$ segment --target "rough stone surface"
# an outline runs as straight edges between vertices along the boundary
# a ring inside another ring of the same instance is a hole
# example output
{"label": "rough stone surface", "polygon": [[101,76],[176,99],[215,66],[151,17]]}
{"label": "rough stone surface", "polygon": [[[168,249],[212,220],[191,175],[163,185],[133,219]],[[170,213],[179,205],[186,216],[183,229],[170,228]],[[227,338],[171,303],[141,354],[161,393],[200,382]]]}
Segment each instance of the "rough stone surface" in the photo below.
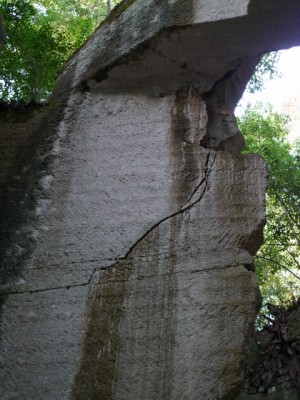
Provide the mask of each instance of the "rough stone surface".
{"label": "rough stone surface", "polygon": [[275,390],[266,394],[265,393],[252,395],[245,393],[241,394],[237,399],[238,400],[261,400],[265,399],[270,400],[298,400],[300,399],[299,390],[298,390],[294,388],[276,388]]}
{"label": "rough stone surface", "polygon": [[[240,388],[241,380],[239,365],[250,324],[255,314],[253,303],[257,293],[256,279],[253,273],[244,267],[252,262],[252,257],[246,250],[251,236],[263,216],[263,210],[258,208],[257,195],[265,184],[263,163],[260,158],[234,156],[200,149],[198,161],[200,183],[192,198],[178,212],[155,227],[136,245],[126,259],[101,272],[92,297],[89,320],[80,369],[75,381],[72,398],[162,399],[175,398],[198,399],[200,394],[206,399],[215,399],[226,395],[232,395]],[[239,176],[233,176],[225,166],[230,164],[239,170]],[[224,203],[223,194],[233,200]],[[252,182],[245,192],[245,181]],[[208,227],[203,234],[203,226]]]}
{"label": "rough stone surface", "polygon": [[47,108],[1,114],[0,152],[1,218],[1,331],[0,394],[2,400],[64,400],[68,399],[165,400],[181,399],[230,400],[237,396],[242,386],[244,353],[259,303],[259,297],[253,267],[253,256],[261,243],[264,220],[264,193],[266,185],[266,170],[260,156],[238,156],[244,141],[236,126],[233,110],[260,55],[269,50],[299,43],[299,24],[300,6],[297,1],[254,1],[127,0],[119,6],[66,65]]}
{"label": "rough stone surface", "polygon": [[[3,308],[2,330],[1,367],[0,399],[39,399],[43,398],[50,399],[67,399],[70,395],[70,391],[75,371],[74,360],[74,354],[79,353],[79,343],[78,338],[83,328],[81,323],[84,319],[82,301],[86,297],[87,287],[76,287],[68,289],[62,289],[33,293],[22,293],[8,297]],[[12,378],[12,372],[16,379]]]}

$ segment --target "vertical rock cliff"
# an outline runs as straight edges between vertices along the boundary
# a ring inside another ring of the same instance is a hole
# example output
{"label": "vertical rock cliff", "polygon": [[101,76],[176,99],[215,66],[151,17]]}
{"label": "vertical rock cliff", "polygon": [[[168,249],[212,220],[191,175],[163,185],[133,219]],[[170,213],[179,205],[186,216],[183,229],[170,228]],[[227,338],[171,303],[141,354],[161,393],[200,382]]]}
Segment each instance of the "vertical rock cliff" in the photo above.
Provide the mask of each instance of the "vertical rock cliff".
{"label": "vertical rock cliff", "polygon": [[240,156],[244,140],[235,123],[234,108],[260,56],[266,51],[299,43],[299,2],[240,0],[224,1],[128,0],[121,3],[74,57],[65,65],[47,109],[1,114],[1,222],[1,342],[0,397],[4,400],[65,400],[134,400],[226,400],[235,399],[242,387],[244,354],[260,300],[253,267],[253,256],[260,246],[265,218],[264,202],[267,174],[263,160],[257,155]]}

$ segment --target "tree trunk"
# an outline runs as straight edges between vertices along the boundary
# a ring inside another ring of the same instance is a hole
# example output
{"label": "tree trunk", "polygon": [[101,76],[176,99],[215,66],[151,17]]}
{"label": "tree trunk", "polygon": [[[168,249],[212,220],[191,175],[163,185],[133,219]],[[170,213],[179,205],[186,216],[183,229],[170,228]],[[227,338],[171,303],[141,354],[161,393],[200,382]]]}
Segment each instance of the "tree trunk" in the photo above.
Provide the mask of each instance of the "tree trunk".
{"label": "tree trunk", "polygon": [[6,37],[6,32],[5,30],[3,18],[1,14],[0,15],[0,47],[4,44]]}
{"label": "tree trunk", "polygon": [[111,11],[111,0],[107,0],[107,15],[109,15]]}

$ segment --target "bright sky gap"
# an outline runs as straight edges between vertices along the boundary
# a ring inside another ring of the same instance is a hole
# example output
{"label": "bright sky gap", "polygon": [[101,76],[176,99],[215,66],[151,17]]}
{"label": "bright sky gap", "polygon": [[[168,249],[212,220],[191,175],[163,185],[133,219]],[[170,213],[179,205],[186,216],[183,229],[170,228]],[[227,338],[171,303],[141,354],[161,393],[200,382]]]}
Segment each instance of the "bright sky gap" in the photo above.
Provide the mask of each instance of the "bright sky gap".
{"label": "bright sky gap", "polygon": [[278,69],[281,75],[281,76],[266,82],[262,91],[254,94],[245,92],[236,110],[237,116],[241,113],[243,109],[248,103],[253,104],[257,102],[269,103],[273,106],[275,111],[289,114],[292,120],[291,123],[291,128],[289,136],[290,141],[300,137],[300,76],[299,72],[300,60],[300,47],[294,47],[290,49],[280,51],[280,59],[278,65]]}

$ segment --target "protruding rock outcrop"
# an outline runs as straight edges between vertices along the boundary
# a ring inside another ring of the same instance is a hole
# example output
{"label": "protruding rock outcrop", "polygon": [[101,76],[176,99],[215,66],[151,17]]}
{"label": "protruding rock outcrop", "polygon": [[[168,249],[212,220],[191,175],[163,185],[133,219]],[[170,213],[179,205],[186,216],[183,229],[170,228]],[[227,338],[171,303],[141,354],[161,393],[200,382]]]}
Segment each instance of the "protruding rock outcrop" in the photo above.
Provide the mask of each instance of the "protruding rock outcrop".
{"label": "protruding rock outcrop", "polygon": [[49,106],[45,109],[1,114],[1,152],[5,158],[1,172],[1,291],[3,303],[1,318],[2,355],[0,373],[0,397],[4,400],[107,400],[235,399],[242,387],[244,353],[259,304],[259,295],[253,270],[253,256],[261,243],[264,220],[264,196],[267,175],[263,161],[256,155],[240,156],[244,141],[236,126],[233,110],[260,55],[266,51],[300,43],[299,1],[254,1],[128,0],[120,4],[65,67],[59,78]]}

